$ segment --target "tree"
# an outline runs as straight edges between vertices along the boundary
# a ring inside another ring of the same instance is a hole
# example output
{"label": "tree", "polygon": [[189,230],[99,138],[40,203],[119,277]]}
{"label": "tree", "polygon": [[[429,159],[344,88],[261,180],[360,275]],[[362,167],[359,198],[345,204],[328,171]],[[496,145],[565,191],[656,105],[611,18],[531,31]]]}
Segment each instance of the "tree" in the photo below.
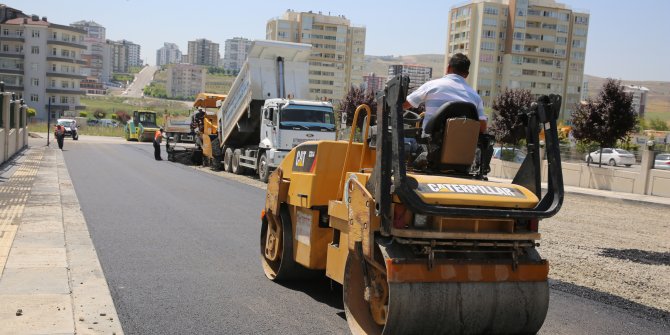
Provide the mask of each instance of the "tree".
{"label": "tree", "polygon": [[119,120],[122,124],[126,124],[131,118],[129,114],[125,111],[124,110],[120,110],[115,113],[116,117],[117,115],[117,120]]}
{"label": "tree", "polygon": [[504,92],[494,99],[492,109],[494,110],[490,127],[489,128],[490,133],[495,136],[497,142],[512,144],[515,148],[521,138],[525,138],[524,128],[521,116],[521,112],[530,108],[533,99],[530,90],[520,89],[505,89]]}
{"label": "tree", "polygon": [[[623,141],[634,129],[638,122],[638,117],[632,106],[632,95],[623,91],[620,81],[608,78],[604,84],[601,90],[594,99],[590,98],[587,101],[576,106],[572,116],[574,137],[579,140],[585,141],[589,141],[597,143],[602,153],[602,148],[607,147],[613,147],[619,141]],[[599,159],[599,167],[602,163],[602,159]]]}
{"label": "tree", "polygon": [[[351,126],[353,121],[355,111],[358,106],[362,104],[367,104],[371,109],[373,115],[375,115],[377,105],[374,94],[371,92],[367,92],[361,88],[352,86],[340,102],[338,108],[341,114],[346,115],[347,126]],[[362,126],[364,117],[359,115],[358,126]]]}

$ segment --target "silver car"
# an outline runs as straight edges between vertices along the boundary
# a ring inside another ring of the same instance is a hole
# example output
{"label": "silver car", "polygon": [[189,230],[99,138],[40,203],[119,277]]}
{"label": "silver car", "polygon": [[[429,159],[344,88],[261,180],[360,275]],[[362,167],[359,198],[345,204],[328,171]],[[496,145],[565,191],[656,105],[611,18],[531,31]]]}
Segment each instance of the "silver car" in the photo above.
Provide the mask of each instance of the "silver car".
{"label": "silver car", "polygon": [[[602,148],[602,162],[611,166],[624,165],[628,167],[635,163],[635,156],[627,150],[615,148]],[[601,158],[600,149],[585,156],[585,160],[589,163],[598,163]]]}
{"label": "silver car", "polygon": [[659,169],[670,170],[670,154],[668,153],[663,153],[665,154],[660,154],[656,155],[655,160],[654,169]]}

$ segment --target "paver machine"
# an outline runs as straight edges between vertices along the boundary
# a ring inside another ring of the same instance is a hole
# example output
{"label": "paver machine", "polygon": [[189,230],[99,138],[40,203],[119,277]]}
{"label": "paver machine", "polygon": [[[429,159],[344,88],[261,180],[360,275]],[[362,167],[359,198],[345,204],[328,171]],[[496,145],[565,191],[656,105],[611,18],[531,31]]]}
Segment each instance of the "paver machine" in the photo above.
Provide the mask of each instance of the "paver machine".
{"label": "paver machine", "polygon": [[[325,275],[343,286],[344,307],[348,324],[353,334],[532,334],[540,329],[546,316],[549,300],[548,275],[549,263],[538,254],[538,222],[559,212],[563,198],[563,186],[556,123],[560,102],[560,96],[542,96],[524,115],[528,154],[511,184],[487,181],[490,139],[480,134],[476,107],[467,103],[450,103],[442,106],[425,127],[425,136],[417,126],[418,116],[402,109],[410,79],[398,76],[389,81],[379,100],[374,123],[372,111],[366,105],[356,109],[353,125],[365,111],[362,141],[353,141],[354,131],[348,141],[307,141],[292,150],[268,181],[265,208],[261,215],[260,256],[265,275],[273,281],[309,279],[325,269]],[[541,162],[539,134],[544,129],[548,166],[546,191],[541,188]],[[414,164],[421,151],[427,153],[427,164]]]}
{"label": "paver machine", "polygon": [[156,119],[156,112],[147,110],[141,110],[137,111],[134,111],[131,119],[126,123],[124,131],[126,140],[128,141],[135,140],[140,142],[147,141],[152,141],[155,133],[159,128]]}

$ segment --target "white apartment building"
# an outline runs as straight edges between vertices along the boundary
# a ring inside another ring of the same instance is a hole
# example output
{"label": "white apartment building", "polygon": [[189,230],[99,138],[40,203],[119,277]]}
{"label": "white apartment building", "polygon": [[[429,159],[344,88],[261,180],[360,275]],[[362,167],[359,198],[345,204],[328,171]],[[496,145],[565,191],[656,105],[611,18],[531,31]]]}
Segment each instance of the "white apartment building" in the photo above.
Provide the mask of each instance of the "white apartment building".
{"label": "white apartment building", "polygon": [[552,0],[474,0],[452,8],[450,12],[445,67],[451,55],[461,52],[467,55],[472,63],[467,81],[478,91],[486,107],[490,107],[494,98],[507,88],[514,89],[518,88],[529,89],[534,95],[551,94],[560,94],[563,99],[561,118],[569,123],[571,112],[580,101],[582,88],[585,54],[588,33],[589,13],[576,11],[565,5]]}
{"label": "white apartment building", "polygon": [[57,118],[66,110],[81,110],[85,108],[80,102],[80,97],[86,93],[80,88],[81,80],[86,78],[82,73],[82,68],[86,63],[81,57],[86,48],[82,41],[86,35],[86,31],[73,27],[47,22],[47,18],[34,15],[30,17],[21,17],[10,19],[0,24],[0,80],[5,82],[5,90],[16,92],[19,98],[23,98],[29,106],[36,109],[37,113],[35,118],[41,120],[47,120],[48,109],[50,105],[52,118]]}
{"label": "white apartment building", "polygon": [[173,64],[168,67],[168,73],[166,85],[166,92],[168,97],[175,98],[179,97],[183,98],[190,97],[194,97],[199,93],[205,91],[206,75],[206,68],[198,65],[184,64]]}
{"label": "white apartment building", "polygon": [[650,90],[644,86],[632,85],[623,85],[624,92],[632,94],[633,98],[633,108],[640,118],[645,118],[645,111],[647,103],[647,96]]}
{"label": "white apartment building", "polygon": [[182,54],[178,47],[175,43],[171,43],[165,42],[163,47],[157,50],[156,55],[156,65],[159,66],[170,64],[180,63],[182,59]]}
{"label": "white apartment building", "polygon": [[86,21],[82,20],[70,24],[70,26],[86,31],[87,33],[83,40],[83,43],[88,49],[82,52],[82,58],[86,63],[83,69],[82,73],[91,79],[101,82],[109,82],[111,78],[111,73],[104,73],[103,70],[106,55],[105,51],[106,33],[106,28],[99,24],[93,21]]}
{"label": "white apartment building", "polygon": [[188,41],[188,63],[194,65],[212,66],[217,67],[219,64],[220,57],[219,48],[219,44],[203,38],[192,41]]}
{"label": "white apartment building", "polygon": [[336,102],[342,99],[351,86],[358,86],[363,83],[366,28],[352,26],[350,20],[343,15],[337,16],[326,15],[320,12],[297,12],[289,10],[280,17],[269,20],[266,26],[266,39],[311,44],[312,50],[309,67],[309,88],[311,96],[305,98],[320,100],[328,100]]}
{"label": "white apartment building", "polygon": [[250,48],[252,43],[253,42],[248,39],[240,37],[236,37],[232,39],[228,39],[225,41],[224,52],[223,64],[224,69],[239,72],[241,68],[247,57]]}
{"label": "white apartment building", "polygon": [[409,87],[409,91],[411,92],[426,82],[431,80],[432,76],[432,68],[426,66],[414,64],[399,64],[397,65],[389,65],[388,70],[388,79],[390,79],[397,75],[406,75],[410,78]]}
{"label": "white apartment building", "polygon": [[131,66],[132,67],[138,67],[144,65],[140,57],[140,46],[130,41],[124,40],[116,41],[106,40],[106,51],[110,63],[109,68],[115,73],[128,73]]}

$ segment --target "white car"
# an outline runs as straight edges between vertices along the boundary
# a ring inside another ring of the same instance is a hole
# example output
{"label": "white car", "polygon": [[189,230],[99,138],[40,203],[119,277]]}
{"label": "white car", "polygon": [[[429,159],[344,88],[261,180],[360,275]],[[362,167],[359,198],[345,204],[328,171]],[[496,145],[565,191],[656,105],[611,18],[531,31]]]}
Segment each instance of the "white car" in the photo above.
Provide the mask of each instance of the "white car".
{"label": "white car", "polygon": [[[627,167],[629,167],[636,162],[634,155],[628,151],[623,149],[613,148],[602,148],[602,162],[611,166],[624,165]],[[600,151],[601,150],[597,150],[585,156],[585,160],[589,163],[598,163],[601,158]]]}
{"label": "white car", "polygon": [[670,170],[670,154],[666,153],[662,154],[660,154],[656,155],[655,160],[654,169],[659,169]]}
{"label": "white car", "polygon": [[58,119],[57,121],[57,125],[62,125],[65,129],[65,136],[71,136],[73,140],[78,140],[78,129],[77,125],[76,120],[72,119]]}
{"label": "white car", "polygon": [[517,148],[501,147],[493,147],[493,158],[509,161],[512,161],[516,163],[521,163],[526,159],[526,154],[522,150]]}

